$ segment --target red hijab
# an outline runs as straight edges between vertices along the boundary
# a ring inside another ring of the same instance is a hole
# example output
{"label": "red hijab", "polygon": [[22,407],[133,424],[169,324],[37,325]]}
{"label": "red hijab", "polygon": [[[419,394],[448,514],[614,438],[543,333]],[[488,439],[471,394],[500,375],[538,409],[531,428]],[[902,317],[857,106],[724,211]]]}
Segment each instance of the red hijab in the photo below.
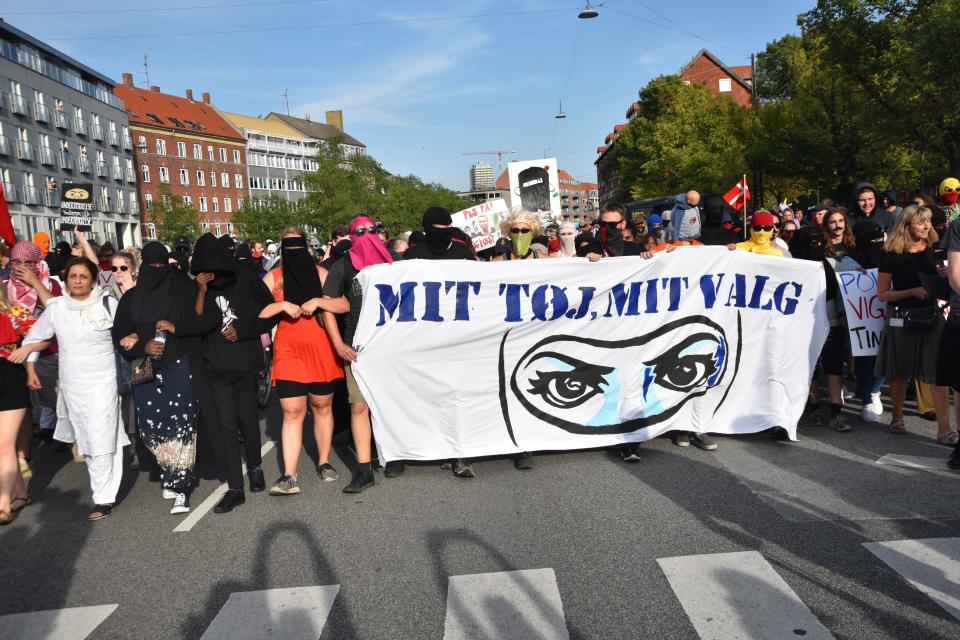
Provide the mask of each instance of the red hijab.
{"label": "red hijab", "polygon": [[[349,229],[350,233],[351,247],[348,254],[355,269],[359,271],[368,266],[383,263],[393,263],[393,258],[373,229],[376,223],[371,217],[361,215],[356,217],[350,222]],[[361,236],[356,233],[359,228],[365,229]]]}

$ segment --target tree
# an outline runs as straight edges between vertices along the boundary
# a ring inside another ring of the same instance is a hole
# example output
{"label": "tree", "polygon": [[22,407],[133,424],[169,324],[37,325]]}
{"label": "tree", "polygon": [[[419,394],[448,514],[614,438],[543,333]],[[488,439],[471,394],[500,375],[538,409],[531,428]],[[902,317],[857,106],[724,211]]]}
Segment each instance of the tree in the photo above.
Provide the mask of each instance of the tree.
{"label": "tree", "polygon": [[182,197],[173,194],[168,184],[161,183],[159,189],[159,197],[153,201],[152,206],[149,211],[149,218],[156,226],[158,240],[166,244],[172,245],[177,237],[186,236],[192,244],[200,236],[200,214],[192,206],[184,204]]}
{"label": "tree", "polygon": [[272,239],[276,240],[280,238],[282,229],[291,226],[306,226],[308,217],[307,209],[298,203],[291,202],[272,193],[268,198],[259,200],[247,199],[241,208],[233,214],[232,221],[239,236],[245,239],[256,239],[261,240]]}

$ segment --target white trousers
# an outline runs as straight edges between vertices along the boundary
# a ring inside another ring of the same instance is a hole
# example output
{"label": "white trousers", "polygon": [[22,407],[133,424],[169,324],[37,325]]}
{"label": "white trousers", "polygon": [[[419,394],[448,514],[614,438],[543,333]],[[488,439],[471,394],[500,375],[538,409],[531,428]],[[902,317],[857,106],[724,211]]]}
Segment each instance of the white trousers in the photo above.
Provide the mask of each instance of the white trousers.
{"label": "white trousers", "polygon": [[95,504],[114,504],[121,483],[123,472],[123,447],[117,446],[115,452],[96,456],[84,456],[88,469],[93,500]]}

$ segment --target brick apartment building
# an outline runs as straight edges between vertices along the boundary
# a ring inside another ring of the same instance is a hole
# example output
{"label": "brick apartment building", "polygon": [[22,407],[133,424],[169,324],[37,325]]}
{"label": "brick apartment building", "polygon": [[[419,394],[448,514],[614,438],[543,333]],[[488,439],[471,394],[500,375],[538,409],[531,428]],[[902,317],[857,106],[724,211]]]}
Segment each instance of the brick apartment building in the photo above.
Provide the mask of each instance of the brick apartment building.
{"label": "brick apartment building", "polygon": [[[741,106],[749,109],[752,105],[752,69],[751,65],[739,66],[727,66],[708,50],[702,48],[678,73],[681,81],[688,85],[697,84],[707,87],[715,96],[728,96]],[[612,160],[615,155],[616,141],[621,131],[627,127],[626,122],[614,126],[613,131],[607,134],[603,144],[597,148],[598,157],[595,161],[597,172],[599,201],[600,205],[605,205],[615,200],[620,190],[621,182],[615,161],[603,162],[608,158]],[[626,118],[628,123],[635,118],[639,110],[639,104],[635,101],[626,109]]]}
{"label": "brick apartment building", "polygon": [[248,196],[246,138],[212,106],[209,93],[203,93],[200,101],[195,100],[192,90],[187,89],[185,98],[163,93],[155,86],[145,89],[134,86],[131,73],[123,73],[123,82],[114,88],[114,93],[124,101],[130,125],[141,205],[145,220],[144,238],[155,238],[157,230],[149,218],[152,203],[159,198],[160,184],[167,184],[172,194],[181,198],[200,212],[202,229],[218,235],[233,232],[232,215]]}

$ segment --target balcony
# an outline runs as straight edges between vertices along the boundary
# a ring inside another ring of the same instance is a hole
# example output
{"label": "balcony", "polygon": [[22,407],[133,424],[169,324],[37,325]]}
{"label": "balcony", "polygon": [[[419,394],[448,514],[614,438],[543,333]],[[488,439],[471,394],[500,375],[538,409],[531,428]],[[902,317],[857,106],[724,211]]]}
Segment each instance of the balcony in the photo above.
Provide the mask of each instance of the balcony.
{"label": "balcony", "polygon": [[74,171],[74,160],[72,156],[69,152],[61,152],[60,157],[60,165],[62,169],[67,170]]}
{"label": "balcony", "polygon": [[108,130],[108,142],[110,146],[116,147],[120,147],[120,137],[117,131],[113,130]]}
{"label": "balcony", "polygon": [[27,100],[21,96],[12,93],[8,95],[8,100],[9,108],[12,113],[25,116],[29,114],[29,110]]}
{"label": "balcony", "polygon": [[6,156],[10,156],[10,144],[9,139],[5,136],[0,136],[0,155]]}
{"label": "balcony", "polygon": [[43,122],[46,123],[50,122],[50,113],[48,108],[45,104],[38,102],[34,102],[34,119],[39,122]]}
{"label": "balcony", "polygon": [[38,205],[43,204],[40,192],[35,186],[24,186],[21,187],[23,195],[23,203],[30,205]]}
{"label": "balcony", "polygon": [[11,183],[3,182],[5,183],[1,183],[4,196],[7,202],[21,202],[19,191],[16,186]]}
{"label": "balcony", "polygon": [[83,173],[90,174],[92,170],[92,164],[89,158],[86,156],[81,155],[79,158],[79,170]]}
{"label": "balcony", "polygon": [[33,162],[35,159],[34,145],[30,142],[25,140],[18,140],[18,156],[21,160]]}
{"label": "balcony", "polygon": [[96,172],[99,177],[108,177],[109,173],[109,168],[107,162],[97,162]]}
{"label": "balcony", "polygon": [[123,214],[127,214],[127,204],[125,200],[121,198],[116,199],[117,207],[117,213]]}
{"label": "balcony", "polygon": [[122,145],[123,149],[128,150],[132,150],[132,142],[131,138],[128,134],[123,135]]}
{"label": "balcony", "polygon": [[44,165],[53,166],[55,163],[55,158],[53,150],[50,147],[43,146],[39,147],[40,163]]}
{"label": "balcony", "polygon": [[101,125],[97,124],[92,124],[92,138],[97,141],[104,142],[104,129]]}
{"label": "balcony", "polygon": [[139,203],[138,201],[131,200],[129,208],[131,215],[139,216],[140,212]]}
{"label": "balcony", "polygon": [[77,135],[86,136],[88,131],[87,127],[87,123],[82,117],[78,117],[74,119],[75,121],[75,125],[74,129]]}
{"label": "balcony", "polygon": [[123,168],[119,165],[113,165],[111,174],[113,179],[120,181],[124,180],[124,173]]}
{"label": "balcony", "polygon": [[100,211],[105,213],[114,211],[114,206],[113,199],[107,197],[105,198],[101,197],[97,199],[97,204]]}
{"label": "balcony", "polygon": [[57,111],[55,114],[55,126],[60,129],[65,130],[70,130],[69,118],[65,113],[61,111]]}
{"label": "balcony", "polygon": [[60,206],[61,202],[60,192],[59,189],[48,189],[44,191],[45,197],[45,202],[47,206],[53,208],[57,208]]}
{"label": "balcony", "polygon": [[132,168],[125,168],[125,177],[127,182],[135,184],[136,182],[136,174]]}

